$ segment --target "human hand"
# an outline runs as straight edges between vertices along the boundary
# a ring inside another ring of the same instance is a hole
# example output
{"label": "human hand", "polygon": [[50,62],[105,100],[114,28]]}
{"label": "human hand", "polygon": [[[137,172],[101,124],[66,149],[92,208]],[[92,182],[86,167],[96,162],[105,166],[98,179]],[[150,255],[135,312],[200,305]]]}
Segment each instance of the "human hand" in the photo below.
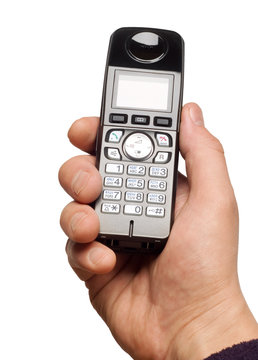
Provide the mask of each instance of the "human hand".
{"label": "human hand", "polygon": [[[60,183],[75,201],[67,205],[61,215],[61,226],[68,237],[67,250],[69,263],[81,280],[85,281],[93,305],[107,324],[118,343],[135,359],[149,359],[162,360],[166,359],[199,360],[230,345],[258,337],[257,324],[248,308],[240,289],[237,272],[238,228],[238,210],[233,190],[229,179],[222,146],[204,127],[201,109],[196,104],[188,104],[183,108],[180,135],[180,151],[186,162],[187,178],[179,174],[175,211],[175,219],[169,239],[164,250],[159,256],[118,254],[95,240],[99,230],[99,221],[93,209],[88,205],[98,197],[101,191],[102,183],[100,176],[94,165],[96,157],[89,155],[78,156],[67,161],[61,168],[59,174]],[[76,146],[90,153],[93,152],[96,134],[99,122],[98,118],[83,118],[74,123],[69,132],[70,141]]]}

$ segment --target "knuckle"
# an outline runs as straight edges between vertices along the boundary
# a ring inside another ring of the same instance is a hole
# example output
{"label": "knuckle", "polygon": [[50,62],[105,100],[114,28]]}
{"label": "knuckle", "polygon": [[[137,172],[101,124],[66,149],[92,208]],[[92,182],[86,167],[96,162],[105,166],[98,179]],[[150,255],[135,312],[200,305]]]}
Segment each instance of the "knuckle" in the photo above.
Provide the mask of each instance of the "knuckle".
{"label": "knuckle", "polygon": [[222,144],[218,138],[213,135],[209,133],[208,132],[209,136],[208,134],[209,147],[218,152],[222,154],[224,154],[224,149]]}
{"label": "knuckle", "polygon": [[226,190],[217,195],[217,202],[219,210],[225,213],[236,215],[238,215],[238,208],[234,192],[231,186],[229,187],[231,188],[224,189]]}

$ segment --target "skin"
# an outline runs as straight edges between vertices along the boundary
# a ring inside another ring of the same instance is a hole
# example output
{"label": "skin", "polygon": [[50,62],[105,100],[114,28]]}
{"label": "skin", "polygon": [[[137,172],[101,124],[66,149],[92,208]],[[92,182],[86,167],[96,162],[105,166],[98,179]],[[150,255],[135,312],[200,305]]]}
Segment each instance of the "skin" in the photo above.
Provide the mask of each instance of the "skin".
{"label": "skin", "polygon": [[[93,209],[88,204],[97,198],[101,191],[102,181],[95,167],[95,157],[91,155],[78,156],[67,161],[59,170],[59,179],[62,186],[74,200],[63,209],[60,222],[62,229],[69,238],[66,249],[70,265],[78,276],[88,286],[91,303],[109,327],[114,337],[121,347],[135,359],[176,360],[200,360],[224,348],[240,342],[258,338],[258,326],[249,309],[240,289],[237,272],[238,232],[238,209],[228,174],[222,146],[218,140],[205,129],[201,110],[196,104],[190,103],[183,107],[180,134],[180,151],[185,160],[187,178],[179,173],[175,212],[175,221],[166,247],[159,256],[116,254],[111,250],[94,240],[99,232],[99,220]],[[75,146],[89,153],[93,152],[99,118],[83,118],[76,121],[69,130],[68,137]]]}

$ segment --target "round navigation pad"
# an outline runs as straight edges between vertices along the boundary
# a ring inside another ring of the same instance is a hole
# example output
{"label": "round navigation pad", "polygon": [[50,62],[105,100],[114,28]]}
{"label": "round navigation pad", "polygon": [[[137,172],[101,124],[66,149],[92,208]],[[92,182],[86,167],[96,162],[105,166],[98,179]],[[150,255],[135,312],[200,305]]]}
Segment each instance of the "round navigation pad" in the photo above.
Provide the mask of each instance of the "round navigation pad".
{"label": "round navigation pad", "polygon": [[138,160],[138,161],[146,159],[151,156],[151,155],[153,151],[153,144],[150,138],[146,135],[142,133],[132,133],[125,139],[123,147],[124,152],[127,157],[133,160]]}
{"label": "round navigation pad", "polygon": [[127,42],[127,50],[130,56],[136,60],[140,62],[144,62],[148,63],[159,61],[166,53],[167,49],[167,45],[165,41],[158,35],[154,33],[150,32],[140,32],[129,38]]}

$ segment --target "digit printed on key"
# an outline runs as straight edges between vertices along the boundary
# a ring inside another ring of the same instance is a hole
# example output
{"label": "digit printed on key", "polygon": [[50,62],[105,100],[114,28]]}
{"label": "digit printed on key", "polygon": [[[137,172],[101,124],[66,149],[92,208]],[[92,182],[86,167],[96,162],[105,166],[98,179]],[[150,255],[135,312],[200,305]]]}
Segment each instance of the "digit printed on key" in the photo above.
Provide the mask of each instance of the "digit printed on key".
{"label": "digit printed on key", "polygon": [[163,167],[150,167],[150,168],[149,172],[150,176],[155,177],[165,177],[163,178],[167,177],[167,168]]}
{"label": "digit printed on key", "polygon": [[165,181],[159,180],[149,180],[148,187],[151,190],[165,191],[167,186],[167,183]]}

